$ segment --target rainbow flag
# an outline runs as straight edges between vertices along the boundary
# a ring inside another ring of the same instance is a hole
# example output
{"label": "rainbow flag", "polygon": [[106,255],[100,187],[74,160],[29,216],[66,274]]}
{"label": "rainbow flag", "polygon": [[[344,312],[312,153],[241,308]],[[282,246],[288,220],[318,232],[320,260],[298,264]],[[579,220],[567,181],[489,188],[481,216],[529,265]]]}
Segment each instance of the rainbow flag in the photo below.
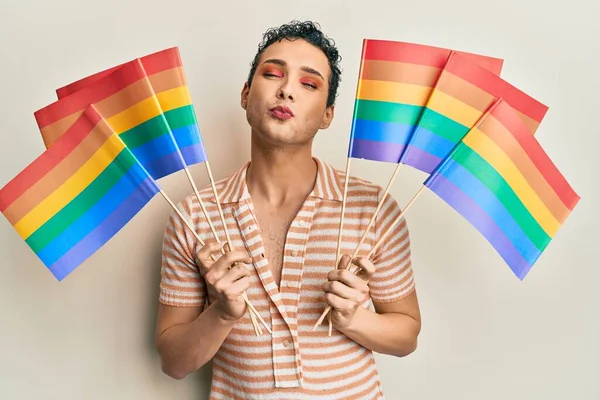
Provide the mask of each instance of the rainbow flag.
{"label": "rainbow flag", "polygon": [[481,120],[479,125],[468,133],[430,175],[424,184],[470,222],[492,245],[519,279],[523,279],[572,211],[580,199],[531,133],[531,128],[523,120],[520,113],[503,99],[499,99]]}
{"label": "rainbow flag", "polygon": [[400,160],[402,164],[408,165],[430,174],[478,120],[497,99],[502,98],[512,106],[523,120],[531,134],[535,133],[548,109],[546,106],[480,65],[458,53],[452,51],[429,98],[426,106]]}
{"label": "rainbow flag", "polygon": [[77,91],[35,112],[34,115],[46,146],[50,147],[56,140],[60,138],[89,105],[93,105],[115,133],[117,133],[123,141],[155,180],[185,168],[185,163],[148,78],[140,61],[136,59],[119,67],[112,72]]}
{"label": "rainbow flag", "polygon": [[0,210],[34,252],[59,281],[63,279],[107,242],[160,191],[155,182],[120,138],[92,106],[83,111],[61,137],[0,190]]}
{"label": "rainbow flag", "polygon": [[[192,102],[178,47],[173,47],[139,58],[149,79],[150,83],[184,159],[187,165],[191,165],[202,162],[207,159],[194,108]],[[86,77],[56,90],[59,99],[68,96],[108,75],[120,66],[116,66]]]}
{"label": "rainbow flag", "polygon": [[[367,159],[377,161],[398,163],[411,134],[416,126],[438,78],[452,50],[442,48],[410,43],[380,40],[364,39],[352,124],[348,157]],[[469,53],[459,52],[464,56],[488,69],[491,74],[500,74],[503,63],[502,59],[495,58]]]}

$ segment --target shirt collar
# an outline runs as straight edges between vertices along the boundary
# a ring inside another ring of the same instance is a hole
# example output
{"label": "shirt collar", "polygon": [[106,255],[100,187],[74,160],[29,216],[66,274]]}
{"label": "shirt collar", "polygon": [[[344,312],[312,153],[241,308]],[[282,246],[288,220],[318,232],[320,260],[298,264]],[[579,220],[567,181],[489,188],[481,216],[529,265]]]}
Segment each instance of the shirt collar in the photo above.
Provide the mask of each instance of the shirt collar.
{"label": "shirt collar", "polygon": [[[343,191],[343,178],[341,173],[317,157],[313,157],[317,165],[317,178],[314,186],[309,196],[319,198],[325,200],[342,201]],[[215,187],[221,204],[236,203],[250,197],[246,182],[246,173],[251,161],[248,161],[238,170],[222,181]],[[213,195],[211,202],[215,200]]]}

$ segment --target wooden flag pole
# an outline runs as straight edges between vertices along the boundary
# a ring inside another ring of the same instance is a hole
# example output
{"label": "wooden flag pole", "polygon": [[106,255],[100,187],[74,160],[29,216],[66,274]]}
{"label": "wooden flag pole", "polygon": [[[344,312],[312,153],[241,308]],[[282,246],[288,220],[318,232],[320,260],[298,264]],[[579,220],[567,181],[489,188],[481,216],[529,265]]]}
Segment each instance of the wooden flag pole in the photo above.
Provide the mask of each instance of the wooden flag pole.
{"label": "wooden flag pole", "polygon": [[[196,197],[198,201],[208,223],[212,233],[217,243],[221,244],[222,243],[218,236],[218,235],[210,217],[203,201],[200,195],[196,185],[187,166],[184,166],[185,173],[194,191]],[[254,328],[256,333],[262,333],[262,331],[258,325],[255,317],[252,311],[250,314]],[[221,247],[221,253],[225,254],[224,250]]]}
{"label": "wooden flag pole", "polygon": [[221,242],[213,225],[208,213],[208,212],[202,199],[200,195],[197,187],[192,177],[188,167],[184,165],[184,170],[189,181],[194,191],[196,197],[199,202],[201,208],[203,212],[215,239],[219,245]]}
{"label": "wooden flag pole", "polygon": [[[175,212],[181,219],[185,225],[199,242],[201,246],[205,246],[205,243],[188,221],[174,203],[163,190],[159,187],[159,192]],[[250,304],[244,292],[243,297],[246,304],[250,309],[255,311],[254,307]],[[256,325],[254,330],[258,333],[261,329]],[[217,260],[215,256],[211,254],[211,258],[215,261]]]}
{"label": "wooden flag pole", "polygon": [[[209,178],[210,183],[213,191],[219,212],[224,231],[226,236],[226,240],[228,245],[229,251],[233,251],[233,247],[231,243],[231,239],[228,231],[225,219],[218,196],[214,179],[210,165],[208,160],[206,160],[205,164]],[[243,292],[243,297],[249,309],[250,316],[254,321],[253,313],[257,319],[258,318],[268,332],[272,334],[271,330],[255,308],[251,303],[247,295],[246,291]]]}
{"label": "wooden flag pole", "polygon": [[[384,203],[385,199],[389,192],[401,168],[402,164],[398,163],[390,179],[384,192],[372,217],[352,255],[350,260],[354,259],[358,254],[362,245],[367,237],[369,230],[375,222],[376,218]],[[329,332],[329,336],[331,336],[332,327],[331,318],[331,310],[328,311]],[[343,226],[344,205],[346,201],[343,201],[342,210],[342,215],[340,223],[340,233]],[[340,245],[341,241],[338,241],[338,248],[336,266],[339,262],[340,258]],[[349,270],[352,264],[349,262],[345,269]],[[321,322],[317,322],[313,328],[314,331]],[[344,200],[346,197],[346,187],[344,188]],[[318,319],[322,322],[322,316]],[[347,167],[346,175],[348,175],[348,168]]]}
{"label": "wooden flag pole", "polygon": [[398,216],[386,231],[375,244],[366,257],[370,258],[387,237],[392,231],[398,223],[400,223],[405,214],[412,205],[421,194],[422,194],[426,187],[424,184],[415,194],[412,198],[407,204]]}
{"label": "wooden flag pole", "polygon": [[[393,173],[374,213],[368,225],[352,255],[351,260],[355,258],[358,254],[362,245],[366,239],[369,230],[375,222],[377,216],[380,211],[391,188],[402,165],[401,163],[398,163]],[[346,269],[350,270],[351,263],[349,263]]]}
{"label": "wooden flag pole", "polygon": [[[401,221],[405,214],[415,201],[422,193],[426,187],[424,184],[416,193],[401,212],[399,215],[385,232],[376,243],[368,254],[367,258],[371,257],[376,250],[392,231],[395,226]],[[327,306],[327,307],[320,317],[317,322],[314,326],[312,330],[314,331],[323,321],[325,317],[331,310],[331,306]],[[348,264],[350,266],[352,259],[351,259]],[[359,269],[355,270],[355,274],[357,273]]]}
{"label": "wooden flag pole", "polygon": [[[345,211],[346,207],[347,195],[349,180],[349,175],[351,163],[351,157],[348,157],[346,163],[344,186],[342,202],[342,209],[340,215],[336,256],[334,266],[336,270],[341,257],[341,245],[343,233],[344,219]],[[330,314],[328,319],[329,327],[329,335],[331,335],[332,327],[332,322]]]}
{"label": "wooden flag pole", "polygon": [[[377,249],[404,215],[414,202],[420,195],[426,187],[424,184],[408,203],[397,218],[377,242],[368,254],[366,258],[370,258]],[[477,128],[481,123],[503,99],[502,97],[498,97],[494,102],[478,119],[465,136]],[[331,307],[327,306],[325,310],[322,314],[313,328],[313,332],[320,325],[327,314],[331,311]],[[348,264],[347,269],[350,267],[352,259],[357,255],[365,238],[366,232],[364,233],[359,244],[355,250]],[[401,164],[399,163],[385,193],[389,190],[391,183],[397,172]],[[357,273],[359,269],[354,272]],[[373,221],[372,217],[371,224]]]}
{"label": "wooden flag pole", "polygon": [[342,208],[340,216],[337,247],[335,267],[337,268],[337,265],[341,256],[341,248],[342,236],[344,221],[344,216],[346,207],[347,193],[349,180],[349,176],[351,161],[351,157],[348,157],[346,163],[345,178],[342,203]]}

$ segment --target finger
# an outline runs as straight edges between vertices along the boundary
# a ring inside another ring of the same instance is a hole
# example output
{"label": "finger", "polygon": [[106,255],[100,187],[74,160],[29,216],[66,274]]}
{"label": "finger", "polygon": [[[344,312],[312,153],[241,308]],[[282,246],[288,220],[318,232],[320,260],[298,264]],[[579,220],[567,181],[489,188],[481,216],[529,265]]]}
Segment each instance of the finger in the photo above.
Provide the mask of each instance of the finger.
{"label": "finger", "polygon": [[205,278],[209,283],[213,284],[220,280],[234,264],[238,262],[245,263],[251,263],[252,259],[247,253],[239,251],[231,251],[222,256],[215,262],[212,265],[208,272],[206,273]]}
{"label": "finger", "polygon": [[349,287],[356,289],[360,288],[364,286],[366,282],[362,279],[348,270],[343,269],[341,270],[337,270],[331,271],[328,275],[328,281],[338,281]]}
{"label": "finger", "polygon": [[360,268],[359,272],[358,272],[357,276],[367,282],[370,281],[376,270],[375,266],[368,258],[362,257],[353,259],[353,264]]}
{"label": "finger", "polygon": [[339,281],[330,281],[323,284],[323,289],[326,293],[330,293],[347,300],[356,301],[360,301],[363,297],[364,293],[350,287]]}
{"label": "finger", "polygon": [[334,309],[337,311],[346,312],[352,310],[355,304],[348,300],[331,293],[326,293],[325,298],[326,302]]}
{"label": "finger", "polygon": [[232,248],[229,242],[225,242],[225,243],[223,247],[224,251],[227,252],[231,252],[232,250]]}
{"label": "finger", "polygon": [[242,293],[249,288],[250,284],[250,277],[245,276],[227,287],[228,288],[224,291],[225,297],[232,301],[235,300],[241,300]]}
{"label": "finger", "polygon": [[227,285],[230,285],[242,278],[250,275],[250,272],[247,267],[243,264],[237,264],[228,270],[226,272],[220,280],[220,281]]}
{"label": "finger", "polygon": [[201,270],[201,274],[205,274],[214,262],[210,257],[213,254],[220,251],[222,245],[216,242],[215,242],[211,242],[204,245],[196,254],[196,263]]}

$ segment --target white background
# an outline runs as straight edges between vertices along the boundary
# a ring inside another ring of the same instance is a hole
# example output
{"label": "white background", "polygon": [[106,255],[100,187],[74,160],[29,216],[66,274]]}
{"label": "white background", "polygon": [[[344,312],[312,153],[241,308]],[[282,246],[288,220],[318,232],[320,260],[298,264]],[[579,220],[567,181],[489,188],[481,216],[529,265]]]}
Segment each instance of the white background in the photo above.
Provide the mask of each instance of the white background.
{"label": "white background", "polygon": [[[349,2],[335,1],[272,2],[107,0],[93,3],[79,0],[18,0],[0,4],[0,185],[4,185],[44,150],[32,112],[56,100],[54,89],[93,72],[171,46],[179,46],[213,171],[219,180],[248,160],[249,132],[238,97],[263,30],[295,18],[316,20],[340,47],[344,72],[333,127],[318,134],[313,153],[340,169],[344,169],[362,41],[363,37],[409,41],[481,53],[506,59],[502,77],[551,107],[536,136],[583,200],[523,282],[519,281],[478,232],[431,192],[425,192],[406,215],[412,235],[414,265],[423,317],[423,329],[418,350],[407,358],[378,357],[384,388],[389,399],[531,400],[600,399],[600,350],[600,266],[598,260],[598,176],[592,164],[598,162],[599,27],[596,23],[600,8],[596,1],[574,0],[553,5],[547,0],[488,2],[469,0],[412,2],[390,1]],[[0,219],[0,398],[53,400],[140,399],[205,399],[210,380],[209,367],[179,382],[162,375],[153,343],[158,291],[160,252],[163,230],[170,208],[158,195],[130,224],[62,283],[58,284],[5,219]],[[404,167],[391,191],[403,206],[416,191],[426,176]],[[385,186],[395,166],[354,160],[351,173]],[[176,202],[191,191],[183,171],[162,180],[161,185]],[[204,166],[196,165],[191,170],[199,187],[208,184]]]}

